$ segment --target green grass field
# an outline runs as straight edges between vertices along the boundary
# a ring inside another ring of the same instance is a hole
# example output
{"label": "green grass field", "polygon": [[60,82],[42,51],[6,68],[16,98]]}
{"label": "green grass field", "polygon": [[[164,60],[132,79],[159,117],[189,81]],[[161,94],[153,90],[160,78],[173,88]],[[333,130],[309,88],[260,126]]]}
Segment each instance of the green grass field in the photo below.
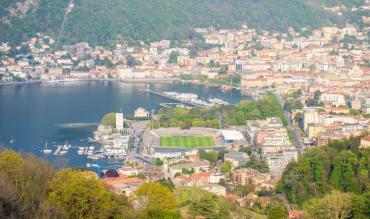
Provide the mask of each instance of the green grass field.
{"label": "green grass field", "polygon": [[215,146],[215,144],[213,138],[209,136],[162,136],[160,139],[160,143],[161,147],[170,147],[177,148],[175,147],[182,148],[200,148],[211,147]]}

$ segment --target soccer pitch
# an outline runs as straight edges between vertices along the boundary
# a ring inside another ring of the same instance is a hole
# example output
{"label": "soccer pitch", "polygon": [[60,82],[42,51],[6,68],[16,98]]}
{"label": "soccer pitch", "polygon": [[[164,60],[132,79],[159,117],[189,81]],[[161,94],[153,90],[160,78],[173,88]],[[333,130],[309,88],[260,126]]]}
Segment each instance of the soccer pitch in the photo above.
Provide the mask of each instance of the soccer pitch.
{"label": "soccer pitch", "polygon": [[160,137],[160,145],[163,147],[184,148],[190,148],[188,149],[195,148],[200,148],[211,147],[215,146],[215,144],[213,138],[209,136],[164,136]]}

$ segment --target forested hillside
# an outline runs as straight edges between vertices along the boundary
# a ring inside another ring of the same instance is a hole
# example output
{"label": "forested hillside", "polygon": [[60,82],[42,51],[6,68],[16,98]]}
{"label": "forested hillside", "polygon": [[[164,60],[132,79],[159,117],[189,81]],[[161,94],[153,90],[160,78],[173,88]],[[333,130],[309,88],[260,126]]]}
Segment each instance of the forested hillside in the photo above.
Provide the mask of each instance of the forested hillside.
{"label": "forested hillside", "polygon": [[[194,218],[198,215],[203,215],[207,218],[264,218],[263,216],[246,209],[244,209],[222,197],[218,197],[207,191],[191,187],[174,187],[171,181],[163,180],[156,182],[143,183],[131,196],[111,192],[96,177],[94,173],[68,169],[53,170],[52,166],[46,162],[39,159],[32,155],[23,156],[13,151],[0,149],[0,218],[67,218],[74,219],[80,218],[103,219],[141,219],[156,218],[176,219],[181,218],[182,211]],[[141,203],[142,199],[146,202]]]}
{"label": "forested hillside", "polygon": [[[211,25],[226,28],[238,27],[245,23],[258,28],[278,30],[286,30],[289,25],[298,28],[305,26],[317,27],[328,24],[344,24],[345,17],[339,17],[323,10],[323,5],[331,5],[342,2],[348,5],[359,5],[364,1],[360,0],[320,0],[316,1],[308,0],[262,0],[258,1],[252,0],[166,0],[111,0],[107,1],[97,0],[75,0],[73,9],[66,23],[63,39],[69,42],[86,41],[96,44],[107,44],[110,40],[115,39],[119,36],[135,40],[141,39],[146,40],[155,40],[163,38],[168,38],[172,39],[189,37],[194,27],[207,27]],[[38,32],[44,32],[55,35],[59,31],[69,0],[0,0],[0,41],[13,41],[17,42]],[[23,2],[22,7],[10,16],[10,12],[17,2]]]}
{"label": "forested hillside", "polygon": [[370,165],[370,149],[359,149],[360,138],[358,137],[342,141],[332,141],[329,145],[316,148],[310,150],[295,163],[288,166],[283,175],[276,189],[278,193],[282,193],[286,196],[290,203],[296,206],[302,206],[309,200],[313,198],[320,198],[334,190],[358,195],[368,193],[369,195],[370,187],[370,177],[369,173]]}

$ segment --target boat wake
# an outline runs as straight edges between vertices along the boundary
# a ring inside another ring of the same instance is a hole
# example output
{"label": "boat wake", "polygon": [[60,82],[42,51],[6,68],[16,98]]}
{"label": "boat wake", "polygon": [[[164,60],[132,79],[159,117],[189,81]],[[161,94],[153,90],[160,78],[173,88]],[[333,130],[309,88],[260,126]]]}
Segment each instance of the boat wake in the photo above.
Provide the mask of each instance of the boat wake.
{"label": "boat wake", "polygon": [[62,128],[86,128],[95,127],[99,125],[99,123],[60,123],[62,124],[58,124],[55,126]]}

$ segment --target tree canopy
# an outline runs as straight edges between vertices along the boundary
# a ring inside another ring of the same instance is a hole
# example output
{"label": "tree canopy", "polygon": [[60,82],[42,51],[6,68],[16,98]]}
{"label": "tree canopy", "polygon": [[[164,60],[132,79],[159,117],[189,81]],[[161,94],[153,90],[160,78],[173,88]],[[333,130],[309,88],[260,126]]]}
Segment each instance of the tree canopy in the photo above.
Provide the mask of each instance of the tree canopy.
{"label": "tree canopy", "polygon": [[222,106],[217,106],[205,109],[197,107],[190,109],[188,109],[177,107],[170,109],[162,108],[159,113],[159,121],[156,121],[157,127],[179,127],[184,129],[192,127],[199,127],[220,128],[220,121],[223,127],[229,125],[245,125],[247,120],[264,119],[268,117],[279,117],[283,123],[283,125],[287,125],[287,120],[276,97],[272,94],[269,94],[260,100],[256,101],[243,101],[236,105]]}
{"label": "tree canopy", "polygon": [[120,216],[119,205],[114,200],[112,194],[107,191],[102,184],[102,183],[95,178],[87,178],[77,171],[69,169],[63,169],[54,175],[49,184],[50,191],[49,198],[50,202],[63,209],[66,211],[69,218],[112,218]]}
{"label": "tree canopy", "polygon": [[[74,1],[75,6],[67,18],[64,32],[62,36],[62,42],[78,42],[85,41],[95,44],[108,44],[119,37],[123,37],[129,40],[157,40],[166,38],[175,40],[194,37],[193,29],[197,27],[206,27],[213,26],[223,28],[235,28],[246,23],[254,27],[282,31],[291,26],[297,29],[308,26],[315,28],[325,24],[343,24],[343,16],[350,18],[355,13],[349,12],[340,17],[322,9],[322,1],[312,1],[270,0],[259,1],[249,0],[242,1],[238,0],[219,1],[209,0],[189,0],[185,1],[177,0],[170,1],[164,0],[153,1],[149,0],[138,1],[134,0],[112,0],[108,1],[90,0],[88,1]],[[0,2],[0,19],[6,18],[11,22],[0,22],[0,41],[8,40],[14,42],[18,42],[39,32],[45,32],[57,35],[60,29],[68,2],[64,0],[41,0],[32,5],[24,16],[9,16],[9,8],[19,1],[4,0]],[[341,0],[333,2],[345,2],[349,5],[354,4],[352,0]],[[360,23],[362,19],[353,19],[354,22]],[[357,4],[363,0],[356,0]]]}
{"label": "tree canopy", "polygon": [[176,202],[173,194],[168,188],[163,186],[159,183],[144,183],[134,192],[136,200],[139,206],[143,209],[143,213],[145,218],[165,218],[169,219],[172,218],[179,218],[180,215],[176,208]]}
{"label": "tree canopy", "polygon": [[333,190],[333,189],[344,192],[351,192],[356,194],[360,194],[364,192],[369,191],[370,187],[369,173],[370,165],[370,149],[359,149],[360,137],[356,137],[341,141],[331,141],[328,145],[308,150],[305,155],[299,158],[297,163],[293,163],[289,164],[276,188],[278,193],[284,193],[291,203],[301,205],[308,200],[315,197],[321,197]]}
{"label": "tree canopy", "polygon": [[116,123],[116,113],[114,112],[110,112],[112,113],[108,113],[103,116],[101,120],[101,123],[105,126],[115,127]]}

